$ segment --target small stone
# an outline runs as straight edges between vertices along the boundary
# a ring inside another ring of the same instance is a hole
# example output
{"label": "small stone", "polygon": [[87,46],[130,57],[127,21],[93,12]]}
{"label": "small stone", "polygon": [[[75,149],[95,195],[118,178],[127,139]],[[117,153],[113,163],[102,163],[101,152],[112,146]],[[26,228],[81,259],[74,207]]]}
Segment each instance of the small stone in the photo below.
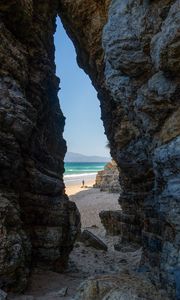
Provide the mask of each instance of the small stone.
{"label": "small stone", "polygon": [[67,295],[68,287],[64,287],[66,288],[63,288],[58,292],[57,293],[58,296],[63,297]]}
{"label": "small stone", "polygon": [[68,287],[65,287],[61,289],[61,290],[53,292],[47,294],[47,296],[56,297],[65,297],[67,295]]}

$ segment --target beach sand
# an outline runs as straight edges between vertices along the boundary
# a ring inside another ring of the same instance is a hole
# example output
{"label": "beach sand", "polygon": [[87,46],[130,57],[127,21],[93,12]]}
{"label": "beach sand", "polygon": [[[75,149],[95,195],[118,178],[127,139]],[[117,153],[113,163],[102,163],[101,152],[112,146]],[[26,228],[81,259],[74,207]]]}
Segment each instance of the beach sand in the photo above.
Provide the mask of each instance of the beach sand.
{"label": "beach sand", "polygon": [[[108,245],[108,252],[97,250],[91,247],[86,247],[83,243],[76,241],[74,248],[69,257],[69,268],[62,274],[37,268],[33,271],[29,285],[25,295],[30,295],[30,299],[25,296],[9,296],[8,300],[23,300],[27,299],[36,300],[56,300],[58,299],[71,300],[76,293],[78,286],[87,278],[94,275],[108,273],[106,274],[118,273],[124,270],[128,271],[138,266],[141,255],[141,250],[127,252],[127,251],[120,252],[115,250],[114,246],[119,240],[120,236],[106,236],[105,231],[101,223],[99,216],[99,212],[102,210],[114,209],[113,210],[120,209],[118,202],[119,194],[111,194],[107,192],[102,192],[96,188],[92,188],[95,179],[89,178],[84,178],[85,184],[89,188],[81,188],[81,181],[70,183],[66,186],[66,192],[69,196],[70,200],[75,202],[81,214],[82,231],[85,228],[89,230],[103,240]],[[63,289],[67,290],[67,294],[60,297],[59,294]]]}
{"label": "beach sand", "polygon": [[119,204],[118,203],[119,194],[114,194],[106,192],[101,192],[99,189],[95,188],[85,188],[80,190],[78,193],[72,194],[69,197],[70,200],[76,203],[81,215],[81,223],[82,229],[89,227],[96,226],[103,231],[104,229],[101,223],[99,216],[100,211],[105,210],[119,210],[120,208]]}
{"label": "beach sand", "polygon": [[75,202],[80,212],[81,218],[81,223],[82,229],[85,228],[95,226],[99,227],[102,230],[104,230],[99,217],[99,212],[103,210],[119,210],[120,208],[118,202],[119,194],[114,194],[105,192],[101,192],[98,188],[93,188],[95,181],[95,175],[90,177],[88,176],[84,178],[85,183],[85,187],[82,187],[82,182],[76,181],[70,184],[66,185],[66,193],[71,201]]}
{"label": "beach sand", "polygon": [[82,183],[75,183],[70,185],[66,185],[66,193],[69,197],[70,196],[74,195],[82,191],[87,191],[91,188],[92,188],[95,182],[94,180],[88,180],[84,182],[86,183],[85,184],[86,188],[82,188]]}
{"label": "beach sand", "polygon": [[[70,180],[66,180],[66,178],[64,178],[65,183],[66,187],[66,194],[69,196],[79,193],[81,191],[86,190],[86,191],[90,188],[92,188],[95,183],[95,181],[96,175],[88,175],[84,176],[80,176],[76,178]],[[82,188],[82,180],[84,180],[86,188]]]}

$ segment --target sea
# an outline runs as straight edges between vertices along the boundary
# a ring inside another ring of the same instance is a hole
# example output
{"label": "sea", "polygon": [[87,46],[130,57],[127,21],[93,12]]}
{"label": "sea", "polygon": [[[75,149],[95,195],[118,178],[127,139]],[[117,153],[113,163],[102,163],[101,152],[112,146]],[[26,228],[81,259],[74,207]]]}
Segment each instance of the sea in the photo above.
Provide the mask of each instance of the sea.
{"label": "sea", "polygon": [[79,182],[86,179],[87,180],[89,180],[94,179],[98,171],[100,171],[104,169],[104,166],[108,163],[106,162],[94,162],[96,163],[90,162],[92,163],[86,162],[67,162],[69,163],[65,163],[65,168],[64,179],[66,184],[70,184],[74,182]]}

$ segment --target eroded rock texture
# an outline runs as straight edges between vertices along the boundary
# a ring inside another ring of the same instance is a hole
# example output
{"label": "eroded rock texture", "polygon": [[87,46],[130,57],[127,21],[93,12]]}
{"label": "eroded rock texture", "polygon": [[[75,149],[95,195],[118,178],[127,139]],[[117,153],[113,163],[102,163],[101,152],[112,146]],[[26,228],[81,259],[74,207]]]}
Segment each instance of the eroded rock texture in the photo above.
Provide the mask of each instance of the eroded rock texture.
{"label": "eroded rock texture", "polygon": [[168,300],[165,294],[158,290],[156,288],[150,281],[137,277],[135,274],[121,273],[117,275],[101,275],[94,277],[92,277],[82,283],[78,289],[76,296],[75,295],[74,300],[123,300]]}
{"label": "eroded rock texture", "polygon": [[178,185],[179,129],[179,117],[180,25],[180,0],[174,0],[84,0],[22,1],[2,1],[1,2],[1,81],[2,97],[0,114],[1,166],[1,218],[0,273],[1,285],[24,287],[29,270],[30,260],[47,261],[47,265],[54,265],[59,269],[67,257],[72,246],[78,222],[77,211],[64,195],[64,185],[62,179],[64,153],[66,149],[62,135],[64,120],[57,100],[58,81],[55,75],[53,39],[55,16],[59,13],[68,34],[76,46],[78,63],[89,75],[98,93],[105,130],[110,143],[112,155],[121,171],[121,181],[122,193],[119,201],[122,207],[122,240],[128,241],[134,235],[143,248],[142,266],[151,271],[155,281],[159,281],[166,287],[172,298],[180,299],[180,237],[180,205]]}
{"label": "eroded rock texture", "polygon": [[99,216],[101,220],[101,222],[106,230],[106,234],[109,235],[121,235],[122,233],[122,212],[121,210],[117,210],[115,211],[101,211],[99,214]]}
{"label": "eroded rock texture", "polygon": [[[180,87],[179,83],[180,55],[180,1],[165,0],[159,1],[137,0],[114,0],[109,2],[103,1],[62,1],[60,15],[69,34],[76,46],[79,64],[90,76],[97,90],[101,105],[102,117],[111,148],[111,153],[121,171],[121,181],[122,193],[119,201],[123,210],[122,217],[122,240],[127,241],[135,238],[144,248],[142,263],[148,270],[152,271],[155,281],[160,281],[168,290],[172,297],[180,298],[179,291],[180,274],[179,263],[180,248],[179,239],[179,200],[179,173],[178,162],[180,149],[179,144],[179,105]],[[103,27],[102,38],[100,33]],[[82,12],[80,8],[86,8]]]}
{"label": "eroded rock texture", "polygon": [[79,215],[74,203],[70,202],[64,193],[64,185],[62,177],[64,168],[63,163],[66,146],[62,136],[64,125],[64,118],[59,107],[59,102],[57,96],[59,81],[55,76],[53,34],[55,30],[55,20],[57,9],[57,1],[38,1],[34,4],[30,1],[0,1],[1,17],[0,32],[1,36],[0,51],[1,70],[0,89],[1,96],[0,101],[0,212],[0,286],[4,289],[12,289],[20,292],[25,288],[29,274],[30,268],[36,262],[44,264],[53,269],[60,270],[67,264],[68,255],[72,248],[78,227]]}
{"label": "eroded rock texture", "polygon": [[[106,83],[120,114],[117,120],[112,141],[115,157],[121,169],[121,184],[123,192],[120,198],[120,203],[126,216],[126,223],[123,238],[127,240],[126,230],[134,231],[134,235],[138,236],[144,248],[143,263],[149,267],[151,271],[157,274],[169,290],[173,289],[176,285],[178,291],[180,246],[179,241],[179,222],[180,204],[178,159],[180,152],[179,141],[179,108],[180,84],[178,71],[180,67],[180,1],[112,1],[108,22],[104,29],[103,36],[103,45],[105,53],[105,73]],[[131,223],[131,219],[136,220],[135,224]]]}
{"label": "eroded rock texture", "polygon": [[120,175],[117,166],[116,162],[112,160],[111,162],[110,162],[105,165],[104,170],[100,171],[97,173],[95,182],[94,187],[99,188],[100,188],[101,191],[107,191],[113,193],[120,193],[121,189],[119,182],[119,177]]}

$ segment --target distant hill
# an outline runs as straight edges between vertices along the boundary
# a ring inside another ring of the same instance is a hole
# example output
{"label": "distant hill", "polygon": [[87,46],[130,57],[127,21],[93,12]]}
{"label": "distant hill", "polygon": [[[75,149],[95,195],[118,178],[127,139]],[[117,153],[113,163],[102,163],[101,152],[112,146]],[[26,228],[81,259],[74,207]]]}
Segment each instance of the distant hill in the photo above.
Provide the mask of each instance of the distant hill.
{"label": "distant hill", "polygon": [[67,152],[65,158],[65,162],[107,162],[111,161],[111,158],[109,157],[93,156],[87,156],[82,154],[70,152]]}

